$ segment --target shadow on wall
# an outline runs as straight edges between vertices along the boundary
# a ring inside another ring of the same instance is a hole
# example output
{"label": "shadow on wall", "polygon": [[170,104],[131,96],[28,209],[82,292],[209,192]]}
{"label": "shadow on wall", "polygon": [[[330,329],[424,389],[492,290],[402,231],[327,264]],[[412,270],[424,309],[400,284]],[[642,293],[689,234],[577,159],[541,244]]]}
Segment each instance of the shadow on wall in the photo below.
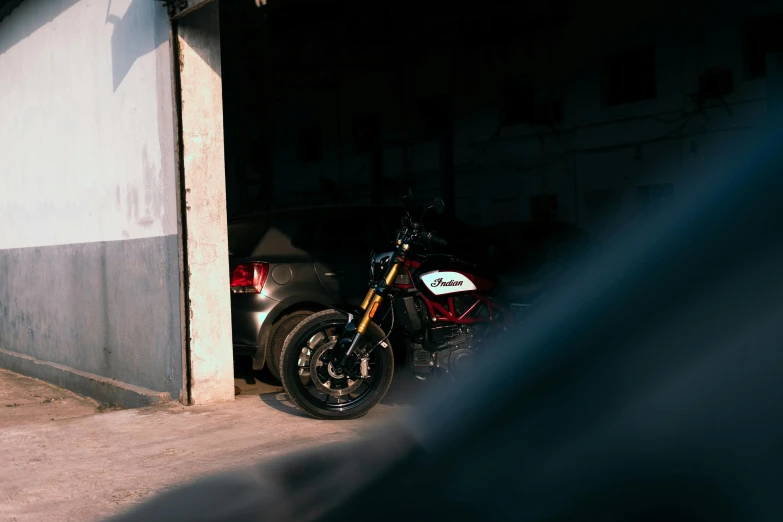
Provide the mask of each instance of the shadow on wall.
{"label": "shadow on wall", "polygon": [[[0,54],[4,53],[22,40],[26,38],[43,26],[51,22],[65,11],[78,2],[78,0],[28,0],[20,7],[21,2],[17,0],[0,9],[0,15],[8,15],[0,21]],[[25,17],[23,15],[28,9],[32,10],[32,5],[36,7],[35,18],[29,16]]]}
{"label": "shadow on wall", "polygon": [[[222,78],[222,66],[220,26],[220,14],[222,10],[219,6],[219,2],[211,2],[178,20],[177,25],[183,29],[178,33],[180,40],[189,51],[200,57],[202,62]],[[243,18],[244,23],[254,23],[251,12],[245,11],[247,16]],[[180,52],[181,56],[189,54],[186,52]],[[181,62],[180,67],[185,66]]]}
{"label": "shadow on wall", "polygon": [[113,88],[115,93],[136,61],[141,57],[155,50],[169,38],[168,24],[156,23],[161,17],[167,17],[166,11],[158,3],[147,0],[131,0],[122,17],[112,14],[112,7],[116,12],[118,7],[128,0],[109,0],[107,6],[106,23],[114,26],[111,41],[112,54]]}
{"label": "shadow on wall", "polygon": [[[111,38],[113,88],[115,93],[137,59],[156,49],[169,38],[169,27],[166,10],[161,3],[144,0],[106,0],[106,23],[114,26]],[[4,53],[45,25],[52,22],[80,0],[27,0],[7,15],[0,23],[0,54]],[[111,12],[124,12],[120,17]],[[159,22],[166,19],[166,23]]]}

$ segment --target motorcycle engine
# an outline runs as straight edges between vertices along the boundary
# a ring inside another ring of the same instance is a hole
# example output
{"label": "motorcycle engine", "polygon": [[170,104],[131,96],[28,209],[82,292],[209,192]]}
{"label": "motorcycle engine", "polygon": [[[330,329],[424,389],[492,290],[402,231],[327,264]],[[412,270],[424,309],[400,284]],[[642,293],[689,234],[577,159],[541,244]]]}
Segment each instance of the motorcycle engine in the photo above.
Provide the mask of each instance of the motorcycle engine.
{"label": "motorcycle engine", "polygon": [[425,378],[439,372],[450,374],[452,378],[457,378],[465,375],[475,353],[472,343],[474,331],[471,327],[451,325],[429,327],[421,343],[415,343],[409,342],[407,348],[407,360],[409,369],[418,377]]}

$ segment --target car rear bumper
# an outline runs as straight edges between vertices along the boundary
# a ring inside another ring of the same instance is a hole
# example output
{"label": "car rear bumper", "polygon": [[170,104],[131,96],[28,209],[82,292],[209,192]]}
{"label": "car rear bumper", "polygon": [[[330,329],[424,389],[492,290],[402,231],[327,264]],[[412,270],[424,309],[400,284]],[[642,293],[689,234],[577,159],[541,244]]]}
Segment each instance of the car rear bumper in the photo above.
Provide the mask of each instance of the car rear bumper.
{"label": "car rear bumper", "polygon": [[280,302],[263,294],[231,294],[232,329],[233,349],[235,355],[247,355],[252,356],[256,355],[259,345],[259,335],[265,322],[276,315],[276,309],[280,304]]}

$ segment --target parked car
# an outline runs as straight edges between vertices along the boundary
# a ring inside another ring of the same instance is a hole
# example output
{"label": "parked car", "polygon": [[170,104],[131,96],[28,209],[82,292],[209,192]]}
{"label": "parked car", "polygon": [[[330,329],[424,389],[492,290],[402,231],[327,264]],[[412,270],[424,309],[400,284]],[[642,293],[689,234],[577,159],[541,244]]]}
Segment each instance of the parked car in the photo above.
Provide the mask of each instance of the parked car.
{"label": "parked car", "polygon": [[[268,368],[272,375],[279,379],[278,368],[279,358],[285,338],[305,317],[329,307],[336,302],[359,304],[366,293],[370,276],[370,249],[380,252],[390,251],[395,232],[400,225],[398,208],[390,212],[376,206],[347,206],[343,207],[316,207],[275,211],[229,219],[228,230],[233,346],[235,356],[252,356],[254,369]],[[437,216],[431,227],[451,240],[451,230],[461,230],[449,250],[478,250],[468,225]]]}

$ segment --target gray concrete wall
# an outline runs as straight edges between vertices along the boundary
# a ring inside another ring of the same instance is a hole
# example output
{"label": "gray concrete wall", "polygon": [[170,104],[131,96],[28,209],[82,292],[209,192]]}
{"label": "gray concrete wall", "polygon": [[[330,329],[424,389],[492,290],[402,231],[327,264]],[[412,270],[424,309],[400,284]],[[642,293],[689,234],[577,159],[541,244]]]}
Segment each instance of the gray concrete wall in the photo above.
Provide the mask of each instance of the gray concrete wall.
{"label": "gray concrete wall", "polygon": [[[160,3],[140,0],[26,0],[0,23],[0,242],[0,365],[38,371],[45,379],[56,366],[61,385],[84,390],[108,401],[117,395],[99,390],[115,388],[134,391],[140,403],[164,394],[179,398],[183,385],[174,116],[168,17]],[[86,381],[106,383],[97,388]]]}

